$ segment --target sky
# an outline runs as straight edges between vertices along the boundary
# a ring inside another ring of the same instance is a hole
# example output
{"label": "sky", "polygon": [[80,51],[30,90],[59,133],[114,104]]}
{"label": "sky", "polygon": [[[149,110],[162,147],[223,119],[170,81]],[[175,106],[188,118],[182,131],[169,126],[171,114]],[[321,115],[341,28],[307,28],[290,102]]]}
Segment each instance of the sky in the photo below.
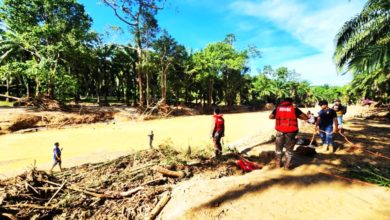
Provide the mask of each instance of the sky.
{"label": "sky", "polygon": [[[232,33],[236,35],[235,47],[240,50],[246,49],[250,45],[255,45],[261,52],[262,56],[258,59],[249,59],[248,64],[251,68],[251,74],[256,74],[266,65],[270,65],[275,69],[283,66],[295,71],[300,74],[301,79],[310,81],[313,85],[346,85],[352,78],[350,74],[339,75],[332,59],[334,48],[334,38],[344,23],[359,13],[366,2],[365,0],[167,0],[163,9],[157,16],[160,27],[167,30],[179,43],[195,51],[204,48],[210,43],[222,41],[226,35]],[[85,7],[87,12],[93,19],[93,29],[99,33],[111,33],[105,37],[107,42],[123,43],[131,41],[131,37],[123,23],[116,18],[112,10],[102,4],[100,0],[79,0]],[[123,32],[110,30],[110,26],[119,26],[123,28]]]}

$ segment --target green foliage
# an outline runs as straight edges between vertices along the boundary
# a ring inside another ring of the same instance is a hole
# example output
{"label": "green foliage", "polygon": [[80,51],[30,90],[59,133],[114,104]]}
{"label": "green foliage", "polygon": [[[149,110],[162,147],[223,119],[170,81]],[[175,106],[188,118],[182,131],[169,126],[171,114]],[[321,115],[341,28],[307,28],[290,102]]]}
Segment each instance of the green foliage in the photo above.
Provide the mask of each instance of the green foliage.
{"label": "green foliage", "polygon": [[369,97],[382,102],[389,102],[389,93],[384,91],[389,91],[390,83],[389,77],[390,71],[390,30],[389,26],[390,20],[390,2],[386,0],[369,0],[360,14],[344,24],[344,25],[336,37],[336,50],[334,54],[334,58],[339,69],[350,71],[354,76],[349,93],[356,95],[361,95],[361,98]]}
{"label": "green foliage", "polygon": [[[36,81],[36,94],[40,93],[39,85],[45,84],[46,92],[53,96],[57,93],[56,87],[63,87],[63,85],[68,85],[69,77],[58,75],[64,73],[64,69],[69,69],[74,68],[73,63],[69,63],[68,59],[73,56],[93,38],[94,34],[89,32],[92,20],[85,12],[83,6],[74,0],[33,0],[29,1],[15,0],[4,0],[0,8],[0,16],[5,27],[2,34],[0,45],[3,50],[17,50],[18,54],[8,60],[9,63],[18,62],[13,65],[21,66],[24,62],[25,71],[23,71],[28,80],[25,80],[25,84],[29,81]],[[60,81],[64,78],[65,82]]]}
{"label": "green foliage", "polygon": [[384,175],[385,172],[378,169],[368,164],[361,164],[358,166],[351,166],[347,172],[346,173],[347,177],[354,178],[367,182],[369,182],[381,186],[390,188],[390,179]]}

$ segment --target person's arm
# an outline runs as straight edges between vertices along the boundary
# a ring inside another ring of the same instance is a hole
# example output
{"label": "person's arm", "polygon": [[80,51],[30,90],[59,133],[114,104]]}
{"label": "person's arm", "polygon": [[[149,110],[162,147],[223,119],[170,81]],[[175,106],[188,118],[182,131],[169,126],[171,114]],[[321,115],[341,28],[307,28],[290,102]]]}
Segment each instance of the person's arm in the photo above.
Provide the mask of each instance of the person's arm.
{"label": "person's arm", "polygon": [[309,119],[309,118],[306,114],[302,113],[301,116],[300,114],[298,118],[302,120],[306,120],[305,121]]}
{"label": "person's arm", "polygon": [[275,119],[276,111],[277,110],[273,110],[271,114],[269,115],[269,119]]}
{"label": "person's arm", "polygon": [[319,130],[319,126],[321,119],[320,115],[319,114],[315,123],[315,131],[318,132]]}
{"label": "person's arm", "polygon": [[216,119],[214,118],[213,117],[212,122],[210,134],[210,137],[213,137],[214,132],[216,125]]}
{"label": "person's arm", "polygon": [[333,133],[337,133],[338,131],[338,122],[336,114],[335,113],[335,117],[333,117],[334,128],[333,129]]}
{"label": "person's arm", "polygon": [[306,120],[305,121],[309,119],[309,117],[298,108],[296,108],[296,111],[295,109],[297,117],[302,120]]}

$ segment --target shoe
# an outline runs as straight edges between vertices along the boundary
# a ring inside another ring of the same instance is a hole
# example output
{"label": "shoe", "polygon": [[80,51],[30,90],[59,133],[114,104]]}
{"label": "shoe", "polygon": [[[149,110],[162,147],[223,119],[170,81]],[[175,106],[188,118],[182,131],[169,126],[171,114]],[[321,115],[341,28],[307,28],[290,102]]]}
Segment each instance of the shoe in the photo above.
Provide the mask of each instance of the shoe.
{"label": "shoe", "polygon": [[277,168],[281,168],[282,166],[282,160],[281,159],[283,158],[276,156],[275,161],[275,167]]}

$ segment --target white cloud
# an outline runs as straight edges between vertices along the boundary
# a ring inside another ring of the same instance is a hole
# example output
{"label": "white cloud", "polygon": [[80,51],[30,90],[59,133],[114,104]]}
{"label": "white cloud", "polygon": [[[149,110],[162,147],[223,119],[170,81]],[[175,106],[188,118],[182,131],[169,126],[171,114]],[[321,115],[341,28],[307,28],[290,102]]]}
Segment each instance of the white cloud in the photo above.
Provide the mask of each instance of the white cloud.
{"label": "white cloud", "polygon": [[334,49],[334,40],[335,36],[344,23],[360,12],[364,4],[364,0],[354,1],[329,1],[320,9],[313,10],[307,2],[294,0],[266,0],[262,1],[235,1],[228,6],[235,13],[241,15],[245,15],[268,20],[281,29],[288,32],[301,42],[318,50],[319,54],[303,58],[299,57],[280,64],[294,69],[301,74],[303,78],[311,81],[315,84],[325,83],[332,84],[337,84],[348,83],[348,77],[337,77],[335,65],[332,61],[332,57]]}
{"label": "white cloud", "polygon": [[283,0],[268,0],[266,1],[236,1],[230,4],[230,9],[234,11],[235,13],[247,15],[263,19],[268,19],[280,28],[290,33],[302,42],[311,46],[321,51],[333,50],[333,40],[336,34],[345,21],[349,20],[353,16],[360,12],[363,4],[359,1],[351,1],[353,2],[343,1],[330,5],[322,10],[312,11],[309,6],[301,1],[297,1],[291,0],[287,1]]}
{"label": "white cloud", "polygon": [[278,67],[284,66],[297,71],[301,76],[301,78],[305,79],[315,85],[321,85],[325,84],[336,85],[343,85],[349,83],[351,79],[351,75],[338,75],[336,72],[336,68],[331,57],[330,57],[325,53],[315,55],[311,56],[293,60],[281,63]]}

